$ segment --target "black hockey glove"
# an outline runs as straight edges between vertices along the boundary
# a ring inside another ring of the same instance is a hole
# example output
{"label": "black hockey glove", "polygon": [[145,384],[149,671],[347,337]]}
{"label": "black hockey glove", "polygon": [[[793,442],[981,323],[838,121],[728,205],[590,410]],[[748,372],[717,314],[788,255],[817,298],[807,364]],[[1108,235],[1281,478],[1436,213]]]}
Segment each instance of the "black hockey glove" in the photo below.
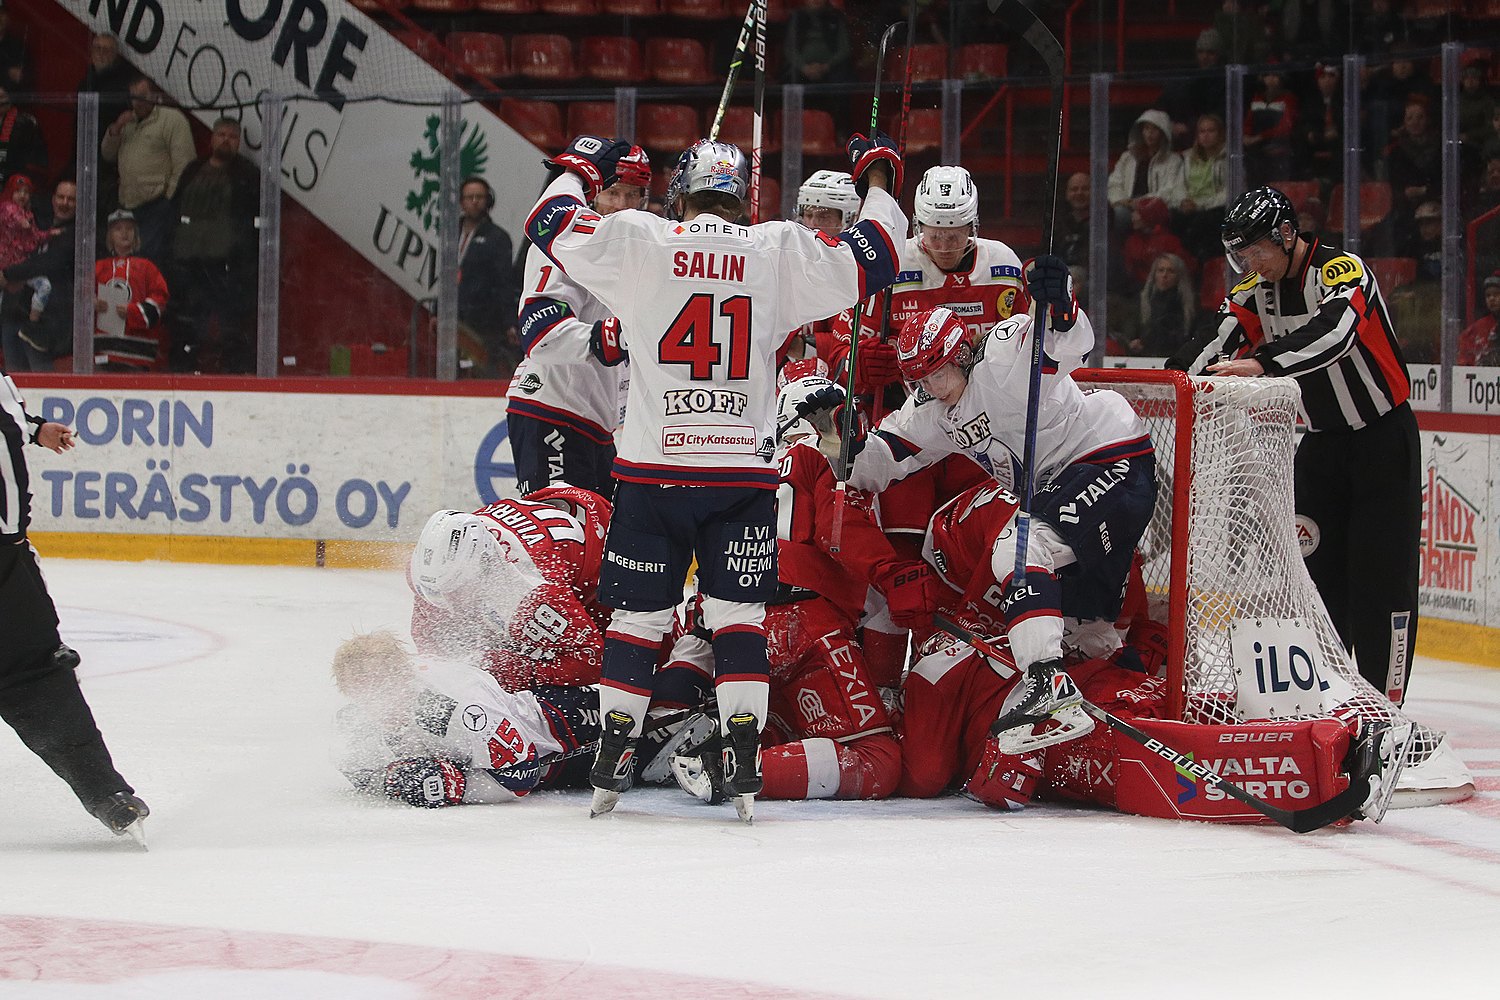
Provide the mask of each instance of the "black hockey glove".
{"label": "black hockey glove", "polygon": [[1028,262],[1025,268],[1028,292],[1034,302],[1048,306],[1053,330],[1061,332],[1070,329],[1076,321],[1078,309],[1069,268],[1063,259],[1055,255],[1042,255]]}
{"label": "black hockey glove", "polygon": [[868,172],[877,166],[888,171],[889,177],[887,187],[894,197],[901,188],[903,165],[894,139],[878,129],[872,139],[857,132],[851,136],[848,143],[848,150],[851,163],[851,171],[857,192],[862,199],[868,191]]}
{"label": "black hockey glove", "polygon": [[628,354],[622,342],[620,321],[614,316],[594,324],[590,334],[589,351],[603,365],[607,367],[616,366],[627,359]]}
{"label": "black hockey glove", "polygon": [[830,384],[810,393],[796,405],[796,412],[799,418],[805,418],[815,413],[825,410],[833,410],[837,408],[845,401],[845,390],[836,384]]}
{"label": "black hockey glove", "polygon": [[549,181],[565,171],[572,171],[583,179],[586,189],[586,200],[591,202],[600,192],[614,184],[617,179],[617,166],[620,158],[629,152],[631,144],[626,141],[581,134],[561,154],[543,161],[550,171]]}
{"label": "black hockey glove", "polygon": [[406,758],[387,765],[385,775],[385,792],[388,797],[402,800],[413,806],[435,808],[459,804],[463,799],[466,783],[465,775],[462,769],[450,761],[438,758]]}

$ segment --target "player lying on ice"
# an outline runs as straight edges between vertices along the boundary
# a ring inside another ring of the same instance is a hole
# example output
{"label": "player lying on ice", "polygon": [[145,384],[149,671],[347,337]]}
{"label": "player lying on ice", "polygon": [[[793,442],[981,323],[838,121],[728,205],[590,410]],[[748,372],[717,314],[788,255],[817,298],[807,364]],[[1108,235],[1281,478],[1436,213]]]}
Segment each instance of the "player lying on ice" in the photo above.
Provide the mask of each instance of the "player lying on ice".
{"label": "player lying on ice", "polygon": [[[1116,616],[1133,552],[1152,515],[1157,490],[1152,443],[1142,422],[1122,395],[1107,391],[1085,394],[1069,376],[1094,342],[1093,329],[1075,301],[1066,264],[1057,257],[1041,257],[1027,267],[1029,293],[1050,312],[1051,333],[1044,355],[1036,442],[1035,495],[1023,579],[1014,580],[1015,533],[1004,536],[990,556],[999,586],[996,595],[1011,649],[1023,667],[1022,695],[992,726],[1004,749],[1015,754],[1081,736],[1094,725],[1062,670],[1062,572],[1072,577],[1074,614],[1080,618],[1110,620]],[[897,344],[903,375],[916,389],[900,410],[888,416],[859,444],[850,485],[874,492],[951,454],[967,454],[1004,486],[1020,479],[1031,368],[1032,316],[1022,311],[996,324],[974,345],[962,320],[944,306],[919,312],[903,325]]]}

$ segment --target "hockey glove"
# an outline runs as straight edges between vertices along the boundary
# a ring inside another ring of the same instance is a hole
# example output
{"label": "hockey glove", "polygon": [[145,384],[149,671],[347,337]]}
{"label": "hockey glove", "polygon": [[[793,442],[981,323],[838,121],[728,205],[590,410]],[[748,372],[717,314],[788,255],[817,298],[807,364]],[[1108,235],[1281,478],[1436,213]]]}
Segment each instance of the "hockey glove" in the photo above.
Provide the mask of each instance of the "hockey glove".
{"label": "hockey glove", "polygon": [[895,140],[883,132],[877,130],[872,138],[857,132],[851,136],[847,147],[851,163],[851,171],[857,192],[862,199],[868,191],[868,172],[879,165],[888,172],[887,188],[893,194],[901,189],[903,165]]}
{"label": "hockey glove", "polygon": [[885,597],[893,623],[903,629],[922,631],[931,628],[933,613],[939,605],[938,581],[927,564],[919,559],[893,564],[873,581],[877,590]]}
{"label": "hockey glove", "polygon": [[603,366],[612,367],[627,359],[628,354],[621,340],[621,328],[619,318],[611,317],[594,324],[590,334],[589,351]]}
{"label": "hockey glove", "polygon": [[872,394],[900,380],[901,374],[895,345],[875,338],[863,338],[856,355],[855,374],[856,391],[862,394]]}
{"label": "hockey glove", "polygon": [[830,384],[810,393],[796,404],[796,413],[801,419],[824,410],[838,410],[845,400],[845,390],[837,384]]}
{"label": "hockey glove", "polygon": [[549,168],[551,180],[566,170],[574,172],[583,180],[586,190],[586,200],[590,202],[601,192],[617,181],[617,168],[620,158],[629,152],[631,144],[625,141],[580,134],[561,154],[542,162]]}
{"label": "hockey glove", "polygon": [[450,761],[437,758],[406,758],[387,765],[385,776],[385,792],[388,797],[402,800],[413,806],[435,808],[459,804],[463,801],[466,779],[462,769]]}
{"label": "hockey glove", "polygon": [[1048,306],[1052,329],[1061,332],[1070,329],[1076,321],[1078,308],[1071,277],[1066,261],[1055,255],[1043,255],[1029,261],[1025,268],[1028,293],[1034,302]]}

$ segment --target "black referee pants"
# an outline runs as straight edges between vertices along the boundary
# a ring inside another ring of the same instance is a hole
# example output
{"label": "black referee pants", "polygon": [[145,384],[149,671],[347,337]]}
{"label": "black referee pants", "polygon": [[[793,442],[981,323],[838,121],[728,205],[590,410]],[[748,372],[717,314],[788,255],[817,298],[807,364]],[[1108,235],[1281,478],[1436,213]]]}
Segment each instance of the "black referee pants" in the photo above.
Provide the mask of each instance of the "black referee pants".
{"label": "black referee pants", "polygon": [[1354,652],[1360,673],[1378,690],[1399,703],[1404,699],[1416,639],[1422,510],[1420,441],[1416,419],[1406,404],[1360,429],[1311,432],[1304,435],[1295,456],[1295,501],[1306,566],[1346,647]]}
{"label": "black referee pants", "polygon": [[117,791],[135,791],[116,770],[70,664],[53,656],[61,645],[56,611],[29,543],[0,544],[0,651],[0,716],[38,757],[66,782],[88,811]]}

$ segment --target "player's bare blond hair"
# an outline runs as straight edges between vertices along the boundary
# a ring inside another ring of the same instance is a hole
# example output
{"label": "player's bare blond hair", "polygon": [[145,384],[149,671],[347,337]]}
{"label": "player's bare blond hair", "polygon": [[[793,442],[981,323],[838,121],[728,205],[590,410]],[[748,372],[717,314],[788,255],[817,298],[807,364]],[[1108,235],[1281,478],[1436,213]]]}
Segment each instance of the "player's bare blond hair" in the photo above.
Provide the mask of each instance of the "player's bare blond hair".
{"label": "player's bare blond hair", "polygon": [[397,636],[389,630],[381,630],[354,636],[342,643],[335,653],[332,664],[332,674],[336,685],[342,694],[352,698],[377,690],[389,688],[404,681],[412,673],[412,656]]}

